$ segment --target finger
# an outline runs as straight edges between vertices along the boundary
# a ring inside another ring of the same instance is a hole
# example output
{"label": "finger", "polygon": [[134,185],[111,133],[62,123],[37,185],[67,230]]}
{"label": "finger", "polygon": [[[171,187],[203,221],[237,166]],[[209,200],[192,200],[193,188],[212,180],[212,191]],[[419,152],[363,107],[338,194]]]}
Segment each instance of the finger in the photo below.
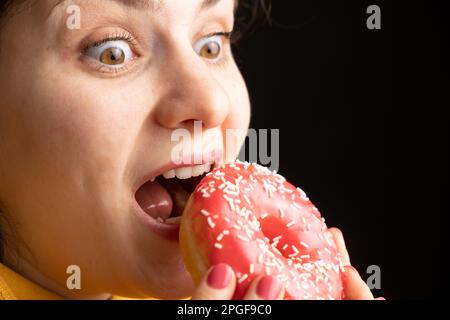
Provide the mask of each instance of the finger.
{"label": "finger", "polygon": [[220,263],[210,268],[207,273],[202,279],[195,292],[192,297],[192,300],[230,300],[234,293],[236,286],[236,281],[235,274],[233,270],[228,264]]}
{"label": "finger", "polygon": [[337,249],[341,256],[341,258],[343,265],[351,265],[349,254],[347,249],[346,246],[342,232],[337,228],[334,228],[334,227],[329,229],[329,230],[333,236],[335,242],[337,247]]}
{"label": "finger", "polygon": [[345,271],[343,274],[344,296],[345,300],[373,300],[374,298],[370,290],[367,285],[362,279],[356,269],[351,266],[345,266]]}
{"label": "finger", "polygon": [[282,282],[273,276],[260,276],[254,279],[250,285],[244,297],[244,300],[278,300],[284,298],[284,286]]}

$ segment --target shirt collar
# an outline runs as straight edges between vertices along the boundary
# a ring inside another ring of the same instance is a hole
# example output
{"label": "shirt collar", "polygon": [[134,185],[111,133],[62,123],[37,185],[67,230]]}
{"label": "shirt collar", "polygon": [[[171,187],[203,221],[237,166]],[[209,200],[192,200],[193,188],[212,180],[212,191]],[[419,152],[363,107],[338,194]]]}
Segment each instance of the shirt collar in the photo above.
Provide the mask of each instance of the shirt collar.
{"label": "shirt collar", "polygon": [[35,283],[25,278],[19,274],[9,268],[3,264],[0,263],[0,300],[59,300],[63,298],[41,287]]}

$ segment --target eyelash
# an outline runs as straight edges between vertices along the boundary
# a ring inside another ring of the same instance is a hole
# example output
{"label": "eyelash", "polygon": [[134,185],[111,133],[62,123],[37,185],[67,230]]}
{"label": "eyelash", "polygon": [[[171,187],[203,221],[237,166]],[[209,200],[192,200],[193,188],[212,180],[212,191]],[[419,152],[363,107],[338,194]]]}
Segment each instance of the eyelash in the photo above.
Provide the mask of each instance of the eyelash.
{"label": "eyelash", "polygon": [[83,52],[85,52],[89,49],[91,48],[100,46],[105,43],[112,41],[125,41],[131,45],[136,46],[137,42],[137,37],[134,36],[128,33],[122,33],[118,34],[111,34],[107,36],[102,39],[91,44],[84,48]]}
{"label": "eyelash", "polygon": [[[106,36],[102,39],[91,44],[85,47],[82,51],[83,55],[91,48],[97,47],[111,41],[126,41],[132,48],[137,46],[138,38],[129,33],[124,32],[120,33],[111,34]],[[128,66],[126,65],[119,67],[112,67],[105,65],[101,64],[95,68],[99,71],[105,71],[103,70],[111,71],[115,73],[119,73],[128,69]],[[233,29],[232,31],[226,32],[215,32],[205,35],[204,38],[212,37],[217,36],[223,36],[227,41],[231,43],[234,33]],[[216,61],[210,61],[208,62],[218,66],[222,66],[226,63],[226,59],[223,58]]]}

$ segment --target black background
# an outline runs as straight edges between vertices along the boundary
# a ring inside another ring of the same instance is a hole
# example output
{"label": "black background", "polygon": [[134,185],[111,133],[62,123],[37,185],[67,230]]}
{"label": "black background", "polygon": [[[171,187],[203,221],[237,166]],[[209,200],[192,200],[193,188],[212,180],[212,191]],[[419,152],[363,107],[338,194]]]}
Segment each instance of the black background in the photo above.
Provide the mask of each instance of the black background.
{"label": "black background", "polygon": [[[375,295],[392,299],[443,298],[450,273],[445,261],[448,251],[443,244],[447,241],[448,185],[448,119],[443,113],[450,105],[445,96],[449,86],[449,73],[445,72],[443,47],[450,39],[444,32],[448,25],[442,1],[339,1],[310,0],[290,1],[274,0],[271,24],[261,27],[251,36],[236,45],[235,54],[248,86],[252,102],[252,128],[280,128],[280,173],[305,190],[326,219],[328,226],[337,226],[343,231],[353,264],[365,279],[367,266],[375,264],[381,268],[381,290],[374,290]],[[373,3],[381,7],[382,30],[370,30],[366,27],[367,7]]]}

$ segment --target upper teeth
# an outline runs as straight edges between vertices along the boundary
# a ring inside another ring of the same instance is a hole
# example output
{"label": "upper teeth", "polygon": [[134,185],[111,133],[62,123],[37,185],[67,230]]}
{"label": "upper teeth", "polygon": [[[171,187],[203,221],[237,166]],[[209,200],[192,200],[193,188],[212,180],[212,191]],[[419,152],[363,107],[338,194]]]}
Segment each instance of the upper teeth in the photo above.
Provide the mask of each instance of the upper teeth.
{"label": "upper teeth", "polygon": [[167,179],[170,179],[176,177],[179,179],[187,179],[193,177],[199,176],[206,172],[209,172],[211,169],[211,164],[205,164],[201,165],[186,167],[182,167],[175,169],[170,170],[164,173],[163,172],[163,177]]}

